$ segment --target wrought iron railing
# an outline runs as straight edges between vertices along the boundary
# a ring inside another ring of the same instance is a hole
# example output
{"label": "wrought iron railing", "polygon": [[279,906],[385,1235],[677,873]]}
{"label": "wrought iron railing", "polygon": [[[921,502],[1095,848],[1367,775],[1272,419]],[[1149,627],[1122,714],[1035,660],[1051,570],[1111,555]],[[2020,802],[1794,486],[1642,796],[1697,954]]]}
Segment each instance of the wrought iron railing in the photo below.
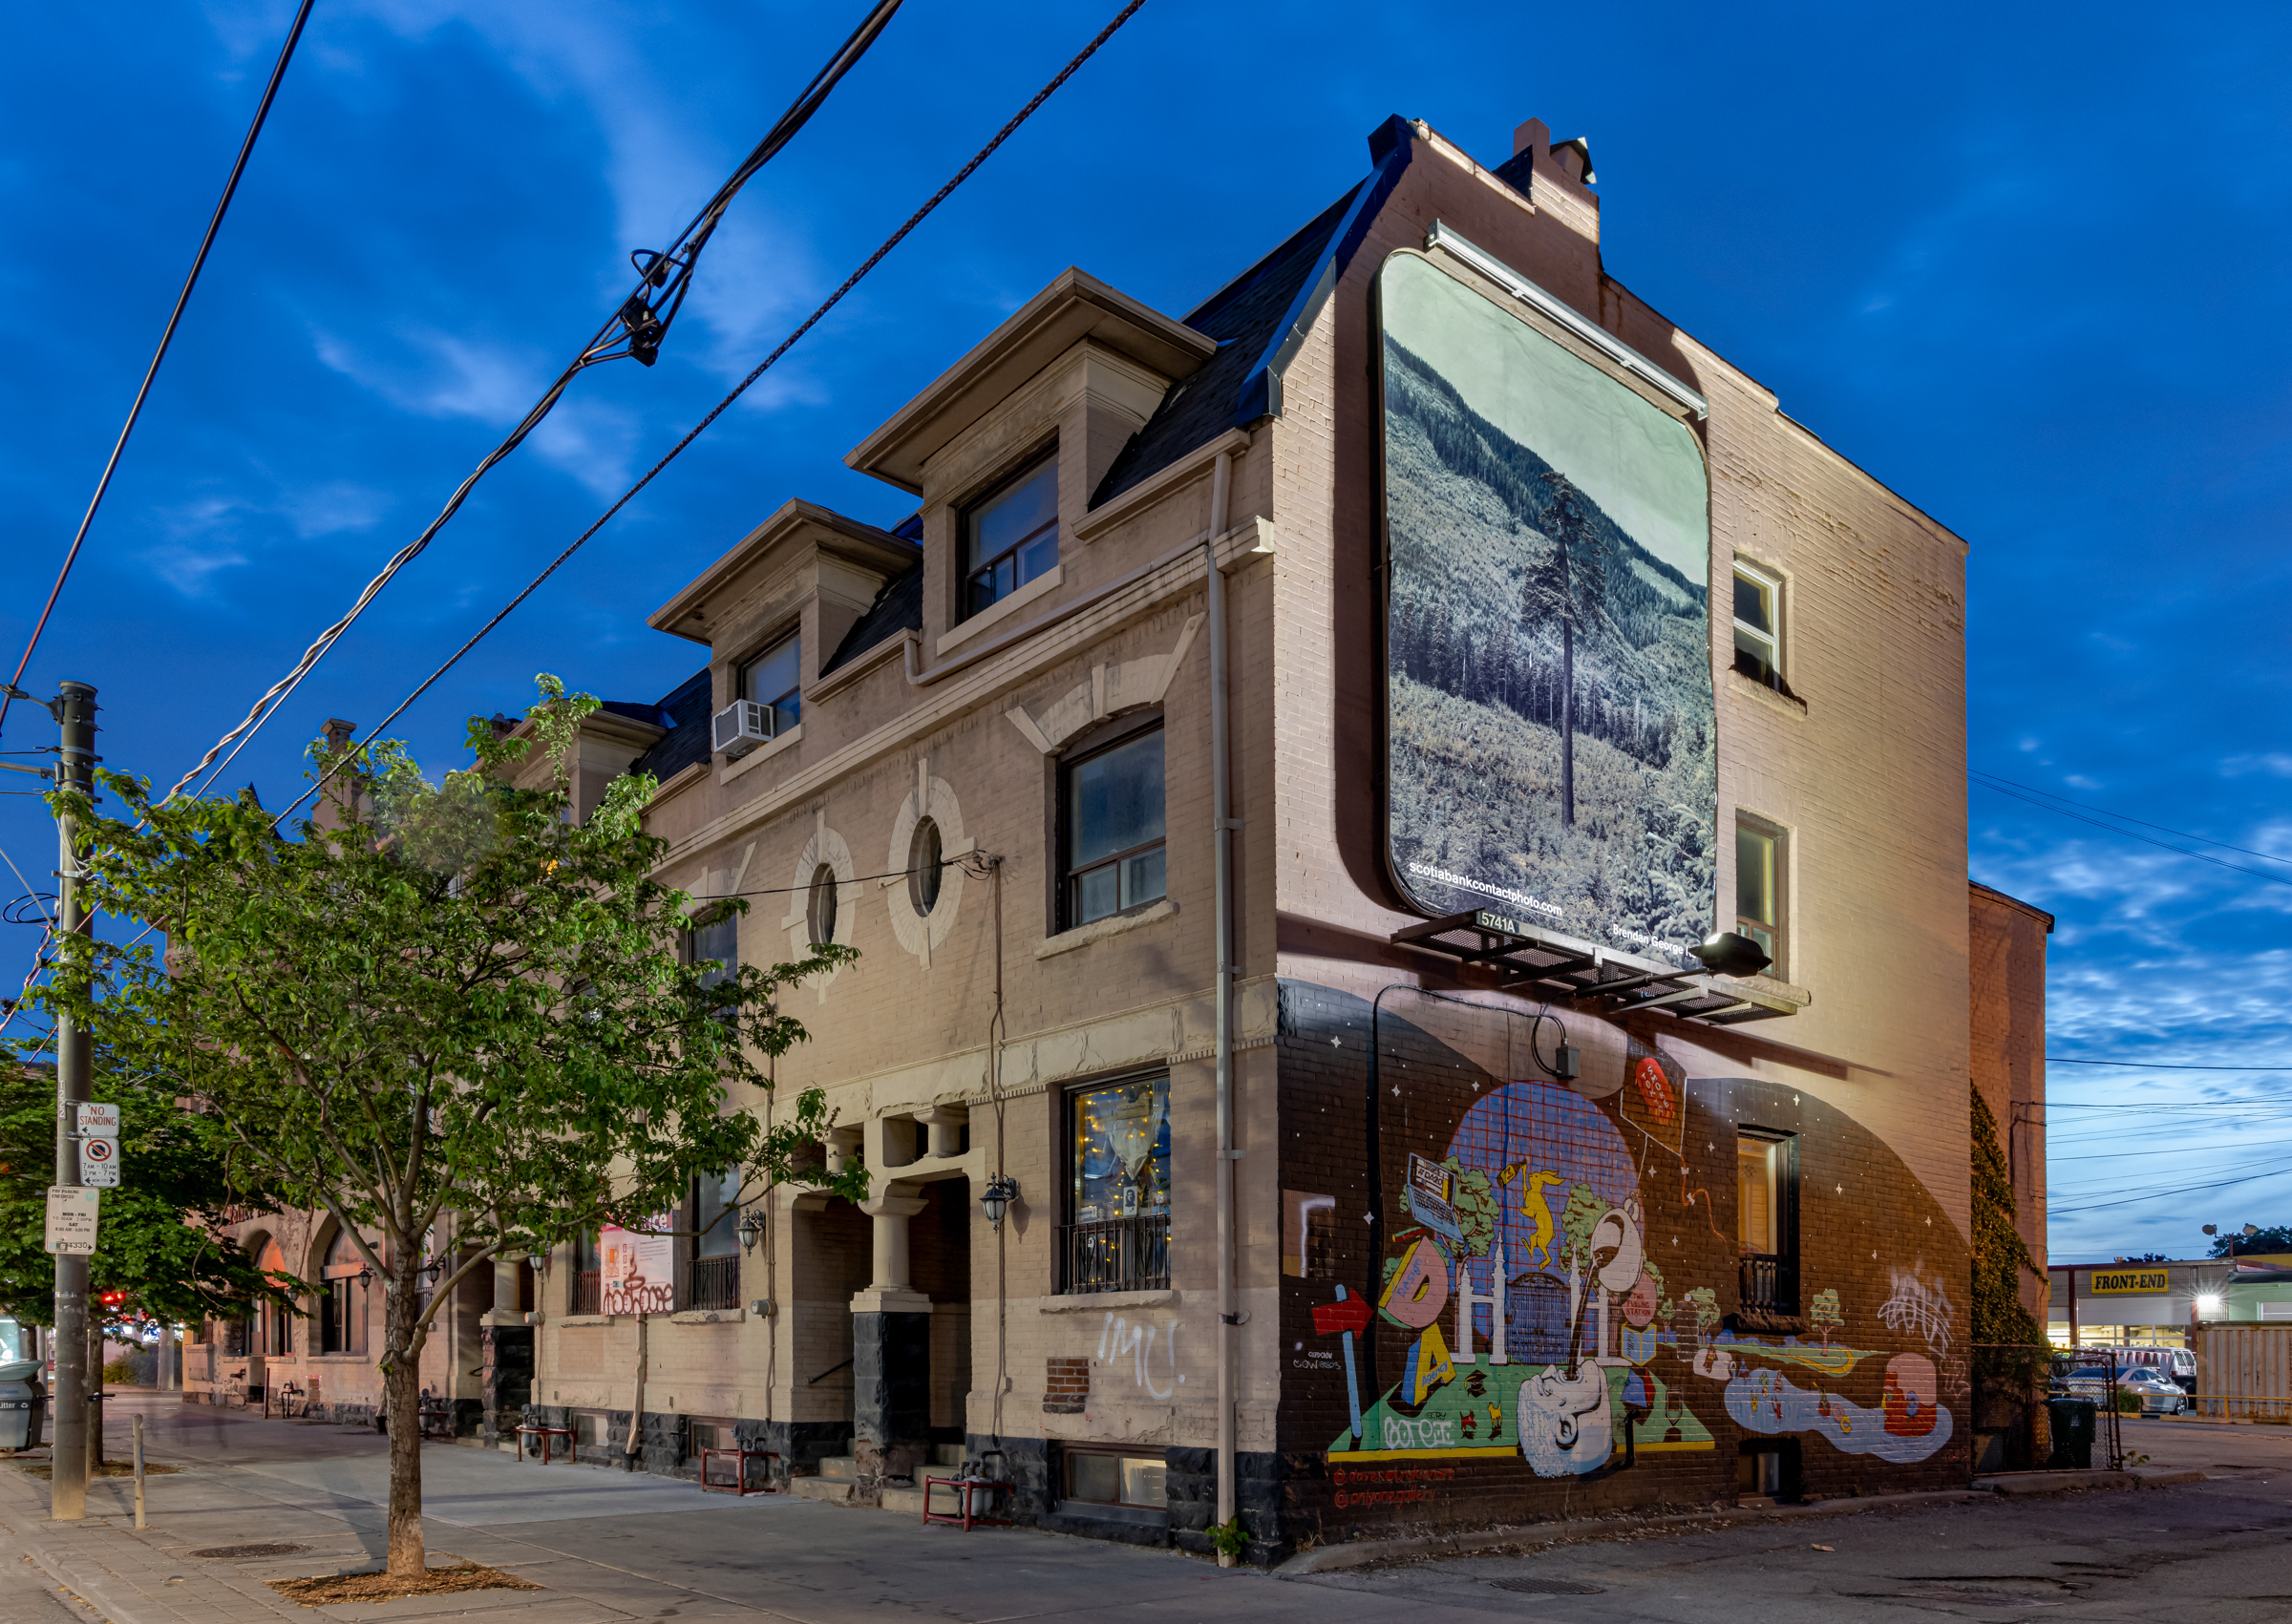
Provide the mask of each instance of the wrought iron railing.
{"label": "wrought iron railing", "polygon": [[734,1254],[730,1255],[696,1258],[690,1262],[685,1306],[693,1309],[732,1309],[739,1305],[741,1257]]}
{"label": "wrought iron railing", "polygon": [[1743,1311],[1790,1315],[1797,1312],[1794,1260],[1787,1256],[1769,1255],[1750,1255],[1740,1258],[1739,1294]]}
{"label": "wrought iron railing", "polygon": [[593,1315],[601,1312],[602,1293],[602,1272],[598,1270],[583,1270],[574,1272],[572,1283],[572,1298],[569,1312],[578,1315]]}
{"label": "wrought iron railing", "polygon": [[1060,1232],[1065,1268],[1062,1288],[1067,1294],[1157,1289],[1169,1286],[1169,1214],[1163,1213],[1064,1226]]}

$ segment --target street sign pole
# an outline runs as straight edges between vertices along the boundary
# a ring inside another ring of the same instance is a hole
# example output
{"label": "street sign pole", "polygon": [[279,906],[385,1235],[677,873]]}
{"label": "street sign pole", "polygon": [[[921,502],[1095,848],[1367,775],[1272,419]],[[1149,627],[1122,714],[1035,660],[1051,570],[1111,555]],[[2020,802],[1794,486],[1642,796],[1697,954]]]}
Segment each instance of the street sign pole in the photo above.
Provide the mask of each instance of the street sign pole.
{"label": "street sign pole", "polygon": [[[89,1262],[86,1254],[58,1252],[54,1256],[55,1398],[53,1409],[52,1519],[84,1520],[90,1465],[87,1454],[88,1422]],[[75,1187],[81,1183],[75,1106],[91,1097],[92,1049],[88,1030],[76,1017],[65,1012],[55,1022],[57,1052],[56,1185]],[[85,683],[64,682],[53,708],[61,728],[61,750],[57,770],[59,788],[88,792],[93,787],[96,690]],[[58,935],[64,940],[88,934],[89,924],[79,883],[75,819],[58,817]],[[69,973],[70,955],[65,956],[58,973]]]}

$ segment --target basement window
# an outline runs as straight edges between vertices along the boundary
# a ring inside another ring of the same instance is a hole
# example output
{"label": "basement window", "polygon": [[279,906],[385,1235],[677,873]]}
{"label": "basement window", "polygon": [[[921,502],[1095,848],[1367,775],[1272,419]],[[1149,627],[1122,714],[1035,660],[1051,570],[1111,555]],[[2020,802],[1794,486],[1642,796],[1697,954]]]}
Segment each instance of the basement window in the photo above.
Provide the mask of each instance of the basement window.
{"label": "basement window", "polygon": [[1166,1463],[1161,1455],[1138,1455],[1069,1444],[1065,1448],[1065,1501],[1086,1505],[1134,1507],[1167,1511]]}

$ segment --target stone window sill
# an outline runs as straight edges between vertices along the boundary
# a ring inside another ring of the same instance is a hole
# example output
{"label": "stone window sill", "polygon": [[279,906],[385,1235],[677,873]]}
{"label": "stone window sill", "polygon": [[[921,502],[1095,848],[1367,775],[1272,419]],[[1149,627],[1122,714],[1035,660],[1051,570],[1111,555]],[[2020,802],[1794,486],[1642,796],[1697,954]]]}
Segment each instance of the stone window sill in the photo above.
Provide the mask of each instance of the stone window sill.
{"label": "stone window sill", "polygon": [[1044,1297],[1038,1301],[1039,1312],[1046,1314],[1079,1314],[1172,1306],[1178,1302],[1178,1293],[1174,1287],[1156,1290],[1075,1294]]}
{"label": "stone window sill", "polygon": [[747,1318],[744,1310],[737,1308],[721,1309],[698,1309],[676,1311],[669,1316],[672,1324],[692,1325],[740,1322]]}
{"label": "stone window sill", "polygon": [[549,1322],[559,1327],[601,1326],[613,1324],[615,1317],[607,1315],[569,1315]]}
{"label": "stone window sill", "polygon": [[1053,565],[1049,571],[954,626],[937,640],[934,654],[942,655],[1012,615],[1019,609],[1041,599],[1058,588],[1063,580],[1063,565]]}
{"label": "stone window sill", "polygon": [[1049,937],[1036,947],[1034,956],[1040,960],[1082,947],[1093,942],[1174,917],[1179,909],[1174,900],[1164,898],[1143,908],[1111,917]]}
{"label": "stone window sill", "polygon": [[762,762],[794,746],[802,738],[803,725],[799,724],[753,749],[738,760],[730,763],[721,770],[718,775],[720,785],[729,784]]}
{"label": "stone window sill", "polygon": [[1778,712],[1804,721],[1808,714],[1808,702],[1794,695],[1788,695],[1751,679],[1730,667],[1722,673],[1729,689]]}

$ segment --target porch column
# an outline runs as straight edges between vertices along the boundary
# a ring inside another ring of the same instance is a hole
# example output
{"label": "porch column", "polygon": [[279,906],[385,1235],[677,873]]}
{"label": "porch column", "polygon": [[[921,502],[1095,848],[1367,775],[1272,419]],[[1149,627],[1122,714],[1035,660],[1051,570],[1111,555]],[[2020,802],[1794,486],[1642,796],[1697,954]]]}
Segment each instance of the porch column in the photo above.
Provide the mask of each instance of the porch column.
{"label": "porch column", "polygon": [[927,1155],[932,1159],[952,1158],[960,1155],[963,1129],[967,1118],[966,1108],[960,1105],[932,1107],[915,1113],[917,1121],[924,1126],[927,1131]]}
{"label": "porch column", "polygon": [[873,1278],[869,1287],[853,1297],[854,1451],[860,1499],[875,1501],[887,1479],[911,1477],[929,1453],[929,1299],[912,1289],[909,1279],[908,1221],[926,1205],[922,1198],[886,1193],[859,1204],[873,1221]]}

